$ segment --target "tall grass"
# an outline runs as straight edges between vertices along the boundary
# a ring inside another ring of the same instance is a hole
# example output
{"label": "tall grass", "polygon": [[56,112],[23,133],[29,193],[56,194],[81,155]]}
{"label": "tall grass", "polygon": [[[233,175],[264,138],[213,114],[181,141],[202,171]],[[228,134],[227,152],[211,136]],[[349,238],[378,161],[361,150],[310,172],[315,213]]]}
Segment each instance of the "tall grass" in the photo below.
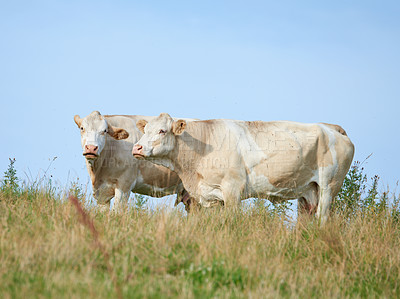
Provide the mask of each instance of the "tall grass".
{"label": "tall grass", "polygon": [[240,298],[315,297],[356,298],[365,297],[394,298],[400,296],[400,225],[393,213],[393,207],[388,207],[385,212],[364,214],[357,212],[348,217],[337,209],[325,227],[319,227],[315,221],[303,220],[289,225],[282,213],[274,212],[260,204],[246,205],[235,211],[222,208],[204,209],[188,216],[178,210],[149,210],[142,207],[132,207],[123,214],[103,214],[91,206],[79,211],[86,203],[77,191],[75,204],[62,194],[53,194],[45,187],[37,188],[34,193],[22,188],[10,193],[3,183],[0,194],[0,297],[5,298],[30,298],[34,297],[69,298],[113,298],[118,296],[130,298]]}

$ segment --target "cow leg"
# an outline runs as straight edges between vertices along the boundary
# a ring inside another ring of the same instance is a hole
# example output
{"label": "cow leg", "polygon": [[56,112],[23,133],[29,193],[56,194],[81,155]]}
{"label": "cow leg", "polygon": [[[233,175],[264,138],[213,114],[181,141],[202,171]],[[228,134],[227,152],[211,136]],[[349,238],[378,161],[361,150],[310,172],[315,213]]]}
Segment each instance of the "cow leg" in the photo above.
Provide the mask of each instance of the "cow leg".
{"label": "cow leg", "polygon": [[316,215],[320,222],[320,225],[324,225],[326,223],[328,218],[332,200],[332,195],[331,188],[327,187],[321,188],[323,187],[320,188],[319,197],[319,201]]}
{"label": "cow leg", "polygon": [[[222,200],[226,208],[232,208],[237,209],[240,205],[241,199],[241,195],[245,187],[246,182],[247,178],[247,173],[243,170],[235,168],[226,169],[226,173],[222,181],[220,186],[220,190],[222,194]],[[236,161],[230,161],[233,163]]]}
{"label": "cow leg", "polygon": [[223,204],[225,207],[232,208],[236,208],[240,206],[241,199],[240,195],[243,188],[240,185],[236,184],[227,184],[222,191],[223,199]]}
{"label": "cow leg", "polygon": [[127,203],[129,198],[130,192],[124,192],[120,189],[115,189],[114,204],[111,211],[120,213],[124,211],[124,210],[127,206]]}
{"label": "cow leg", "polygon": [[112,191],[103,189],[94,189],[93,192],[93,196],[96,200],[98,206],[98,210],[102,213],[108,213],[110,210],[110,201],[113,195],[114,195]]}

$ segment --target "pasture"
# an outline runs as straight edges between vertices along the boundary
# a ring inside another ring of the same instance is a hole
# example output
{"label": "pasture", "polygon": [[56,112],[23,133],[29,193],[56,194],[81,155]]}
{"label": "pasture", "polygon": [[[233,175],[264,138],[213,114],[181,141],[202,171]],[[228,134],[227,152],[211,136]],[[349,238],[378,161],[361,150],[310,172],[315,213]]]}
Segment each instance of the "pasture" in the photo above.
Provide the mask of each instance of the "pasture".
{"label": "pasture", "polygon": [[286,205],[266,206],[262,200],[257,200],[235,211],[221,208],[205,209],[188,216],[180,210],[150,209],[143,204],[143,198],[121,214],[99,212],[94,205],[88,204],[79,185],[72,184],[67,192],[57,191],[49,182],[20,186],[11,163],[3,178],[0,196],[0,294],[2,298],[232,298],[319,298],[323,297],[348,298],[395,298],[400,296],[400,231],[398,198],[376,193],[376,177],[369,186],[358,163],[351,168],[328,224],[321,228],[316,222],[309,219],[289,220]]}
{"label": "pasture", "polygon": [[[399,156],[400,1],[39,1],[0,1],[0,85],[2,142],[0,156],[0,298],[348,298],[400,298],[400,227]],[[356,162],[371,154],[375,156],[365,164]],[[208,208],[196,209],[196,202]]]}

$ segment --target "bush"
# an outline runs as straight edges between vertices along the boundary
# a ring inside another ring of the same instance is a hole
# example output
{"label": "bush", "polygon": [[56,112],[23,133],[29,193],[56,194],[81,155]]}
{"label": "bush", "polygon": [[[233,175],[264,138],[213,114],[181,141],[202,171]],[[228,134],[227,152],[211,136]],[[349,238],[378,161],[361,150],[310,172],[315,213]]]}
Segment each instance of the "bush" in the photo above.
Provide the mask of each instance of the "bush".
{"label": "bush", "polygon": [[15,158],[11,159],[10,157],[9,160],[9,164],[8,168],[4,173],[4,178],[1,183],[0,189],[4,197],[8,199],[12,198],[19,194],[21,190],[19,184],[19,179],[18,179],[16,170],[14,165],[16,161]]}
{"label": "bush", "polygon": [[337,213],[349,220],[359,215],[363,217],[371,217],[387,213],[395,215],[399,213],[398,199],[394,197],[391,204],[389,200],[389,191],[380,194],[378,190],[379,182],[379,176],[375,175],[369,181],[364,171],[364,169],[359,161],[356,161],[348,172],[341,189],[333,203],[332,210],[333,213]]}
{"label": "bush", "polygon": [[135,194],[135,198],[134,209],[140,210],[144,210],[145,209],[148,202],[148,198],[146,196],[139,194]]}

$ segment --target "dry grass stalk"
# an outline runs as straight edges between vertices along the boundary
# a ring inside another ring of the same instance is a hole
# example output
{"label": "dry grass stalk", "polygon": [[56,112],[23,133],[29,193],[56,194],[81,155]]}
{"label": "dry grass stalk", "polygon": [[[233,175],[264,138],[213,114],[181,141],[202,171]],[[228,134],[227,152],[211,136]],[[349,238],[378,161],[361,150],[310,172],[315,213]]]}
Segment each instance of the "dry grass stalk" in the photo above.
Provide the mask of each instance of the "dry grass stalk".
{"label": "dry grass stalk", "polygon": [[105,262],[107,267],[107,270],[112,280],[118,298],[122,298],[122,291],[120,286],[118,282],[117,276],[113,267],[110,262],[110,256],[104,245],[101,241],[99,237],[99,233],[95,227],[93,219],[90,216],[84,209],[77,198],[73,195],[69,196],[69,200],[75,208],[79,217],[79,221],[88,229],[92,236],[94,240],[93,244],[95,248],[99,250],[103,256]]}

